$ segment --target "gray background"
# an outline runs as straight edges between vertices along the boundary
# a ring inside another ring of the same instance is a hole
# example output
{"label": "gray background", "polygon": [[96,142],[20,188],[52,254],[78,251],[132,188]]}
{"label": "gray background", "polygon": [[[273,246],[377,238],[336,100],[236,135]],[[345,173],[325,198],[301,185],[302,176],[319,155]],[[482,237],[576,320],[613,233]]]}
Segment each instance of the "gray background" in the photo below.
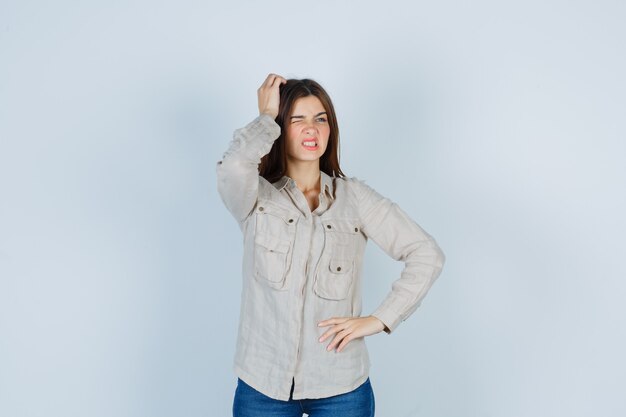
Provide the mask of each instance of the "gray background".
{"label": "gray background", "polygon": [[[444,271],[419,309],[391,335],[368,336],[378,417],[624,416],[626,370],[624,237],[626,230],[625,60],[626,6],[621,1],[431,2],[318,1],[156,2],[134,0],[93,3],[74,1],[3,1],[0,5],[0,416],[228,416],[236,381],[231,369],[239,310],[241,234],[216,193],[215,167],[234,131],[256,117],[256,89],[269,72],[316,79],[329,91],[337,108],[342,138],[342,167],[400,205],[438,241],[448,257]],[[402,268],[370,241],[366,252],[364,314],[370,313],[384,297]]]}

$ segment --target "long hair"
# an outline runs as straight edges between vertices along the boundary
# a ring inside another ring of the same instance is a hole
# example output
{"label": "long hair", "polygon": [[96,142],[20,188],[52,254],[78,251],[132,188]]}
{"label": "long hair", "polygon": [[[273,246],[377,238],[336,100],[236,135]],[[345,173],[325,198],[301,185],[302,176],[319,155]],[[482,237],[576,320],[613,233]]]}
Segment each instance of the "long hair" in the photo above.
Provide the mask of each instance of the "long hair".
{"label": "long hair", "polygon": [[312,95],[318,98],[322,104],[327,114],[330,132],[326,150],[319,160],[320,170],[331,176],[346,177],[339,167],[339,130],[335,111],[331,99],[325,90],[316,81],[309,79],[289,79],[286,84],[280,86],[280,98],[279,111],[275,121],[281,128],[281,136],[275,140],[269,153],[262,158],[258,168],[260,175],[270,182],[278,181],[285,173],[287,168],[287,156],[285,150],[285,139],[287,128],[286,123],[289,119],[295,100]]}

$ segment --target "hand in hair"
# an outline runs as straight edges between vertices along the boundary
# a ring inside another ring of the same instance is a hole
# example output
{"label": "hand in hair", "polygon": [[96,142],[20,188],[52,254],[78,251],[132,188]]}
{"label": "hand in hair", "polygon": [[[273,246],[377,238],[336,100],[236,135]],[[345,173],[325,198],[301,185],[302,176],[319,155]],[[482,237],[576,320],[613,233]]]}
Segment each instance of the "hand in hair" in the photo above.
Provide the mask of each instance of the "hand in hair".
{"label": "hand in hair", "polygon": [[279,89],[280,85],[286,83],[286,79],[278,75],[270,73],[257,91],[259,112],[261,114],[265,113],[275,119],[278,115],[280,98]]}

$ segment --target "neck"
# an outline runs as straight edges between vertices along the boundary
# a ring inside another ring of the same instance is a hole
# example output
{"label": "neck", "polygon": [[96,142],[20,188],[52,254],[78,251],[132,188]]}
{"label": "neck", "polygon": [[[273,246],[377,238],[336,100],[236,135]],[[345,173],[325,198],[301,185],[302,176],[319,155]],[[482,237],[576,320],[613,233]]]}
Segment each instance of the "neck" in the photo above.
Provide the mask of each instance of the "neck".
{"label": "neck", "polygon": [[319,161],[309,161],[312,163],[289,164],[286,171],[285,175],[295,180],[297,186],[303,193],[315,190],[319,191],[321,188],[321,173],[319,167]]}

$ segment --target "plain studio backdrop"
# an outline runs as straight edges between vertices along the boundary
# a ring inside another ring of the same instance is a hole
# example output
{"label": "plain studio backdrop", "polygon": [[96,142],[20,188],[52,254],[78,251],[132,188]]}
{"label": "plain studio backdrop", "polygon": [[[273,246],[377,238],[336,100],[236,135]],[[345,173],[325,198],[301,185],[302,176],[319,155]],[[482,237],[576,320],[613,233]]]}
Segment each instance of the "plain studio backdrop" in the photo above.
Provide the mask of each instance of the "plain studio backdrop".
{"label": "plain studio backdrop", "polygon": [[[396,202],[439,242],[447,257],[446,267],[419,309],[392,334],[368,336],[377,414],[381,417],[540,417],[626,416],[625,308],[626,117],[626,6],[620,1],[433,2],[235,1],[103,1],[3,1],[0,5],[0,416],[5,417],[110,417],[229,416],[236,382],[232,367],[241,291],[241,233],[217,194],[215,168],[235,131],[257,116],[256,90],[270,71],[291,78],[311,77],[323,85],[334,100],[340,124],[342,168]],[[370,241],[366,252],[363,315],[373,312],[403,268]]]}

